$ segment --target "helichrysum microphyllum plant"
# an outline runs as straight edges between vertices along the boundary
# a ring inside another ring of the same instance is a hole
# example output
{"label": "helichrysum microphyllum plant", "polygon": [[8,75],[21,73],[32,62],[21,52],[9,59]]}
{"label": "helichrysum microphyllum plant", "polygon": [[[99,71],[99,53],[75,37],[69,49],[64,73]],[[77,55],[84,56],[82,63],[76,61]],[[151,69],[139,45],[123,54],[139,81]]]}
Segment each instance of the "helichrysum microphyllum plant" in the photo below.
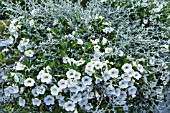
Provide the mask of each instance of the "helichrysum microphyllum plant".
{"label": "helichrysum microphyllum plant", "polygon": [[[169,56],[163,56],[164,52],[168,53],[170,40],[168,29],[169,21],[163,19],[168,17],[165,10],[169,8],[169,3],[164,0],[161,3],[156,0],[132,1],[122,1],[116,0],[112,1],[106,0],[93,0],[87,4],[87,8],[82,8],[80,3],[72,3],[68,1],[62,1],[48,0],[38,4],[35,2],[26,2],[26,11],[20,5],[12,3],[4,3],[7,7],[3,9],[10,15],[11,21],[10,25],[5,27],[9,36],[9,45],[1,52],[1,56],[5,59],[10,58],[14,59],[15,63],[11,66],[6,65],[8,72],[2,77],[5,82],[3,86],[3,95],[6,99],[9,97],[13,99],[8,106],[13,107],[9,110],[18,110],[14,107],[24,108],[29,112],[30,108],[36,112],[54,112],[58,113],[65,112],[83,113],[88,112],[98,113],[113,112],[146,112],[153,111],[158,106],[160,102],[164,101],[166,97],[164,90],[169,81]],[[15,107],[11,104],[15,103]]]}

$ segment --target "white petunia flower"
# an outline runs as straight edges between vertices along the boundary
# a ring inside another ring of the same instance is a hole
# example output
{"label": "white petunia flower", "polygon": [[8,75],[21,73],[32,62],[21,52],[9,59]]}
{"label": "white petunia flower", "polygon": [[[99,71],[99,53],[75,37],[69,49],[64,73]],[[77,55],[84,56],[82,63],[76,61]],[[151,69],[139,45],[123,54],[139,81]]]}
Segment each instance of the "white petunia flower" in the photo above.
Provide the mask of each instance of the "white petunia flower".
{"label": "white petunia flower", "polygon": [[57,95],[55,96],[57,100],[64,100],[65,96]]}
{"label": "white petunia flower", "polygon": [[112,95],[115,94],[115,88],[112,86],[108,86],[106,90],[106,92],[108,95]]}
{"label": "white petunia flower", "polygon": [[45,92],[45,87],[41,85],[42,86],[38,86],[37,89],[37,93],[40,94],[44,94]]}
{"label": "white petunia flower", "polygon": [[35,83],[34,79],[30,78],[28,78],[24,81],[24,85],[27,86],[32,87]]}
{"label": "white petunia flower", "polygon": [[52,29],[48,27],[47,30],[48,31],[52,31]]}
{"label": "white petunia flower", "polygon": [[140,73],[138,72],[134,72],[134,76],[132,76],[138,80],[142,77]]}
{"label": "white petunia flower", "polygon": [[134,98],[137,96],[135,94],[130,96],[132,96],[132,98]]}
{"label": "white petunia flower", "polygon": [[119,70],[115,68],[111,68],[108,72],[112,78],[117,78],[119,73]]}
{"label": "white petunia flower", "polygon": [[132,61],[132,65],[135,66],[137,66],[137,62],[136,61]]}
{"label": "white petunia flower", "polygon": [[63,57],[62,60],[63,58],[63,63],[68,63],[68,62],[70,58],[68,57]]}
{"label": "white petunia flower", "polygon": [[25,47],[20,44],[17,46],[17,47],[20,52],[24,52]]}
{"label": "white petunia flower", "polygon": [[129,107],[126,105],[124,105],[123,108],[124,111],[128,111]]}
{"label": "white petunia flower", "polygon": [[154,12],[158,13],[162,10],[161,9],[159,6],[158,8],[154,8],[153,10]]}
{"label": "white petunia flower", "polygon": [[135,95],[137,90],[138,89],[134,86],[130,86],[132,87],[128,88],[128,93],[131,95]]}
{"label": "white petunia flower", "polygon": [[63,107],[65,103],[65,101],[64,100],[60,100],[59,98],[58,102],[60,107]]}
{"label": "white petunia flower", "polygon": [[121,100],[119,100],[118,104],[122,106],[125,105],[127,101]]}
{"label": "white petunia flower", "polygon": [[86,64],[85,69],[85,70],[89,70],[93,71],[94,68],[94,64],[93,64],[90,62]]}
{"label": "white petunia flower", "polygon": [[70,70],[66,72],[67,78],[74,78],[76,73],[76,71],[72,69],[70,69]]}
{"label": "white petunia flower", "polygon": [[96,69],[101,69],[103,66],[102,62],[98,61],[95,61],[94,65]]}
{"label": "white petunia flower", "polygon": [[127,73],[131,71],[132,69],[132,65],[127,63],[126,63],[121,67],[123,71]]}
{"label": "white petunia flower", "polygon": [[117,54],[119,55],[117,56],[121,56],[120,57],[124,55],[124,52],[122,50],[118,50]]}
{"label": "white petunia flower", "polygon": [[25,51],[24,55],[25,53],[25,56],[29,57],[33,57],[34,53],[32,50],[27,50],[29,51]]}
{"label": "white petunia flower", "polygon": [[106,60],[102,62],[105,67],[108,68],[107,65],[109,63],[111,63],[107,60]]}
{"label": "white petunia flower", "polygon": [[92,92],[92,91],[94,87],[91,85],[87,86],[86,87],[86,91],[88,92]]}
{"label": "white petunia flower", "polygon": [[113,32],[114,29],[111,27],[107,27],[103,29],[104,34],[105,33],[109,33]]}
{"label": "white petunia flower", "polygon": [[81,101],[78,103],[81,107],[87,104],[88,103],[88,99],[85,97],[83,97]]}
{"label": "white petunia flower", "polygon": [[31,91],[34,97],[38,96],[39,94],[36,88],[33,88],[35,89],[31,89],[33,90]]}
{"label": "white petunia flower", "polygon": [[17,98],[21,95],[18,93],[17,93],[13,94],[14,99],[15,98]]}
{"label": "white petunia flower", "polygon": [[19,90],[18,86],[12,85],[13,86],[8,86],[8,87],[4,89],[5,96],[10,96],[10,94],[15,94],[19,92]]}
{"label": "white petunia flower", "polygon": [[85,66],[85,73],[87,73],[90,77],[94,72],[94,64],[93,64],[90,62],[86,64],[88,65]]}
{"label": "white petunia flower", "polygon": [[8,87],[4,89],[4,92],[5,96],[10,96],[11,95],[9,87]]}
{"label": "white petunia flower", "polygon": [[58,87],[54,85],[55,86],[53,86],[50,88],[51,94],[55,96],[58,95],[58,94],[60,90]]}
{"label": "white petunia flower", "polygon": [[92,109],[93,107],[91,103],[89,103],[85,105],[85,109],[88,110]]}
{"label": "white petunia flower", "polygon": [[109,80],[111,77],[108,71],[104,71],[104,73],[102,73],[102,76],[104,80],[105,81]]}
{"label": "white petunia flower", "polygon": [[100,48],[102,48],[98,45],[95,45],[94,48],[95,51],[99,51]]}
{"label": "white petunia flower", "polygon": [[81,39],[76,39],[79,41],[77,42],[79,45],[83,45],[83,40]]}
{"label": "white petunia flower", "polygon": [[24,46],[28,45],[30,40],[28,39],[22,38],[21,42],[20,40],[20,45],[23,46]]}
{"label": "white petunia flower", "polygon": [[74,37],[74,35],[70,34],[66,36],[69,37],[73,39]]}
{"label": "white petunia flower", "polygon": [[9,31],[12,33],[16,33],[16,32],[18,29],[18,27],[11,23],[9,26]]}
{"label": "white petunia flower", "polygon": [[42,101],[37,98],[35,98],[33,99],[32,100],[33,105],[40,106],[41,102]]}
{"label": "white petunia flower", "polygon": [[55,101],[53,96],[49,95],[47,95],[44,99],[45,104],[48,105],[54,105],[55,104],[54,101]]}
{"label": "white petunia flower", "polygon": [[25,99],[24,99],[20,97],[19,98],[19,105],[23,107],[24,107],[26,102]]}
{"label": "white petunia flower", "polygon": [[52,81],[52,75],[48,73],[43,73],[41,76],[41,82],[43,82],[44,84],[44,82],[48,84]]}
{"label": "white petunia flower", "polygon": [[[95,88],[93,93],[92,90],[94,89],[90,90],[92,89],[88,90],[88,89],[86,90],[90,93],[85,92],[81,95],[84,97],[85,97],[90,100],[91,99],[95,98],[93,97],[99,98],[100,96],[97,90]],[[92,87],[93,87],[93,86],[92,85]]]}
{"label": "white petunia flower", "polygon": [[58,81],[58,85],[60,89],[63,89],[67,87],[67,80],[61,79]]}
{"label": "white petunia flower", "polygon": [[127,88],[128,86],[128,81],[121,80],[119,83],[120,88]]}
{"label": "white petunia flower", "polygon": [[148,22],[147,18],[146,20],[145,18],[143,21],[144,24],[147,24]]}
{"label": "white petunia flower", "polygon": [[125,100],[127,97],[127,93],[125,91],[121,91],[120,94],[120,96],[119,96],[121,100]]}
{"label": "white petunia flower", "polygon": [[134,85],[134,81],[129,81],[128,84],[129,86],[133,86]]}
{"label": "white petunia flower", "polygon": [[18,93],[19,91],[19,87],[15,85],[12,86],[12,87],[14,91],[13,93]]}
{"label": "white petunia flower", "polygon": [[32,26],[35,24],[34,20],[33,19],[29,21],[29,25]]}
{"label": "white petunia flower", "polygon": [[122,74],[122,78],[125,76],[133,77],[134,75],[135,70],[134,72],[134,70],[130,70],[129,72]]}
{"label": "white petunia flower", "polygon": [[129,75],[125,74],[125,76],[123,78],[124,81],[128,81],[128,82],[132,80],[130,76],[129,78]]}
{"label": "white petunia flower", "polygon": [[92,83],[92,78],[91,78],[88,76],[84,76],[82,79],[83,84],[87,85],[91,85]]}
{"label": "white petunia flower", "polygon": [[120,88],[116,88],[115,90],[115,94],[116,96],[120,96],[120,92],[121,92]]}
{"label": "white petunia flower", "polygon": [[69,101],[65,103],[64,106],[65,110],[68,111],[74,111],[75,105],[75,103],[71,101]]}
{"label": "white petunia flower", "polygon": [[75,79],[67,79],[67,86],[70,87],[77,85],[77,80]]}
{"label": "white petunia flower", "polygon": [[2,53],[5,53],[9,51],[10,50],[6,48],[2,50]]}
{"label": "white petunia flower", "polygon": [[80,87],[78,85],[74,85],[76,86],[73,86],[69,88],[70,92],[73,92],[77,94],[80,90]]}
{"label": "white petunia flower", "polygon": [[103,80],[96,75],[94,75],[95,79],[95,84],[97,84],[101,82]]}
{"label": "white petunia flower", "polygon": [[72,31],[72,35],[76,35],[76,31]]}
{"label": "white petunia flower", "polygon": [[103,55],[104,55],[104,52],[99,52],[101,51],[96,49],[94,55],[94,57],[98,57],[98,58]]}
{"label": "white petunia flower", "polygon": [[38,75],[37,78],[38,79],[42,78],[40,77],[46,72],[43,70],[41,70]]}
{"label": "white petunia flower", "polygon": [[16,75],[18,74],[14,75],[14,80],[15,82],[19,82],[19,77]]}
{"label": "white petunia flower", "polygon": [[68,58],[68,62],[71,66],[71,64],[76,64],[76,60],[73,59],[75,58],[70,58],[69,60]]}
{"label": "white petunia flower", "polygon": [[107,53],[107,54],[112,52],[113,49],[111,48],[107,48],[109,47],[105,48],[105,53]]}
{"label": "white petunia flower", "polygon": [[77,72],[76,71],[74,79],[75,78],[76,79],[80,79],[81,75],[81,73]]}
{"label": "white petunia flower", "polygon": [[75,62],[77,63],[74,63],[78,66],[83,65],[85,62],[85,60],[81,59]]}
{"label": "white petunia flower", "polygon": [[102,24],[107,26],[111,26],[111,23],[109,22],[103,22]]}
{"label": "white petunia flower", "polygon": [[142,4],[141,2],[141,7],[147,7],[148,5],[148,3],[144,2]]}
{"label": "white petunia flower", "polygon": [[73,94],[75,95],[71,96],[71,100],[75,103],[76,103],[82,100],[82,95],[78,93],[79,94]]}
{"label": "white petunia flower", "polygon": [[20,92],[18,93],[22,94],[24,92],[25,88],[26,87],[21,87],[20,90]]}
{"label": "white petunia flower", "polygon": [[12,94],[14,94],[14,90],[12,86],[7,87],[9,88],[9,92]]}
{"label": "white petunia flower", "polygon": [[102,41],[102,45],[106,45],[107,41],[107,39],[103,37]]}
{"label": "white petunia flower", "polygon": [[86,89],[86,86],[81,82],[79,82],[78,85],[80,89],[78,90],[83,91]]}
{"label": "white petunia flower", "polygon": [[18,61],[15,67],[14,65],[13,69],[20,71],[18,70],[24,70],[26,66],[22,64],[19,62]]}
{"label": "white petunia flower", "polygon": [[99,40],[100,39],[96,39],[94,40],[90,39],[90,40],[92,43],[93,44],[98,44]]}
{"label": "white petunia flower", "polygon": [[67,84],[68,88],[73,86],[77,85],[77,79],[67,79]]}

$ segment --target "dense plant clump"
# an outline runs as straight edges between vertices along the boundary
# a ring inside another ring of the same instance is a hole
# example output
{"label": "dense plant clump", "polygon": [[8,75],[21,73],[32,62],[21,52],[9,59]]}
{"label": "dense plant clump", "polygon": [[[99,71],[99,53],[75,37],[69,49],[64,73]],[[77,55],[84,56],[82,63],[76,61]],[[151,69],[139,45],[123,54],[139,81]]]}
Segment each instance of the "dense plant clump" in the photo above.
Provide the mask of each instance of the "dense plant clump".
{"label": "dense plant clump", "polygon": [[77,113],[90,112],[96,113],[115,112],[135,112],[139,113],[148,112],[152,112],[156,109],[161,112],[158,106],[160,102],[166,101],[167,90],[165,90],[169,82],[170,68],[170,57],[169,53],[170,49],[169,45],[170,43],[170,2],[163,0],[162,1],[156,0],[92,0],[86,3],[86,7],[82,7],[80,2],[73,3],[69,1],[58,0],[43,0],[39,3],[33,0],[25,0],[25,7],[13,2],[2,2],[5,7],[1,10],[11,18],[10,25],[6,25],[6,30],[4,37],[8,37],[8,46],[0,52],[1,58],[6,59],[14,59],[14,63],[10,66],[5,63],[1,63],[2,68],[8,71],[3,74],[1,83],[3,83],[2,94],[4,99],[10,100],[8,106],[3,110],[8,110],[21,112],[21,107],[28,111],[33,110],[36,112],[73,112]]}

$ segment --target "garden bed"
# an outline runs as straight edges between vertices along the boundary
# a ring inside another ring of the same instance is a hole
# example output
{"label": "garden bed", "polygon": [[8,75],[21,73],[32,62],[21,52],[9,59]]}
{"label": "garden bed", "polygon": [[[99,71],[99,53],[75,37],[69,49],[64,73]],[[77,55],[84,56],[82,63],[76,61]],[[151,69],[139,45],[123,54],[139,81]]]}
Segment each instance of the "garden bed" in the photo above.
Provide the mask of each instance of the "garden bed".
{"label": "garden bed", "polygon": [[[7,16],[9,16],[11,21],[5,21],[1,30],[0,51],[0,64],[5,70],[9,70],[5,74],[1,73],[3,86],[1,89],[2,96],[14,99],[2,110],[6,111],[13,111],[22,112],[32,110],[36,112],[78,112],[82,113],[89,112],[97,113],[118,112],[127,113],[135,112],[139,113],[150,112],[164,112],[160,108],[160,103],[169,102],[165,100],[170,91],[168,90],[170,75],[170,35],[168,30],[170,23],[169,19],[170,3],[165,0],[161,2],[157,1],[139,0],[134,1],[120,0],[113,1],[107,0],[91,0],[83,8],[80,2],[60,1],[50,0],[39,2],[30,0],[26,0],[24,7],[16,3],[4,3],[4,9]],[[163,109],[168,109],[168,105]]]}

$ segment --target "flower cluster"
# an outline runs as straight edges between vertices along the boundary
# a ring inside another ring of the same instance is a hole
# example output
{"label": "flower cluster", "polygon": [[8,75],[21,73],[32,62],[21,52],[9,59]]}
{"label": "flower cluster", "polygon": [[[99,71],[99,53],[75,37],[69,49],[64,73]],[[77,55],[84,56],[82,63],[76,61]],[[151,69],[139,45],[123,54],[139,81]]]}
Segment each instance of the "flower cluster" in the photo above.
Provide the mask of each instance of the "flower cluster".
{"label": "flower cluster", "polygon": [[[119,57],[123,59],[129,59],[124,55],[123,50],[121,56],[120,54],[116,54],[118,50],[114,53],[113,48],[109,47],[105,47],[104,52],[100,51],[100,45],[93,42],[88,42],[93,45],[94,53],[90,54],[94,57],[90,58],[91,59],[82,58],[79,60],[75,60],[75,58],[71,58],[67,56],[62,58],[63,66],[70,65],[68,66],[72,66],[65,71],[64,72],[59,75],[51,75],[51,68],[48,66],[38,72],[39,74],[24,78],[23,82],[19,83],[24,85],[22,87],[13,85],[5,88],[4,92],[6,96],[10,96],[10,94],[18,94],[17,98],[20,106],[25,106],[26,103],[31,104],[35,106],[40,106],[44,104],[48,106],[58,104],[62,107],[63,106],[66,111],[75,111],[79,107],[87,111],[93,110],[96,106],[93,100],[105,102],[106,100],[101,98],[107,98],[107,96],[114,106],[125,106],[129,100],[135,98],[138,90],[139,85],[135,85],[143,78],[142,76],[145,70],[141,64],[133,63],[128,63],[124,62],[118,66],[104,57],[111,52],[115,56]],[[27,66],[22,64],[19,61],[13,69],[17,71],[15,75],[19,80],[14,83],[16,84],[23,80],[21,80],[17,74],[21,74],[20,71],[26,70]],[[28,100],[27,97],[19,97],[27,92],[29,95],[33,95]],[[77,40],[78,45],[81,40]],[[14,75],[12,72],[9,77]],[[96,42],[100,43],[100,39]],[[31,99],[31,103],[28,103]],[[63,79],[61,75],[61,74],[63,75]],[[97,106],[101,106],[100,104]]]}

